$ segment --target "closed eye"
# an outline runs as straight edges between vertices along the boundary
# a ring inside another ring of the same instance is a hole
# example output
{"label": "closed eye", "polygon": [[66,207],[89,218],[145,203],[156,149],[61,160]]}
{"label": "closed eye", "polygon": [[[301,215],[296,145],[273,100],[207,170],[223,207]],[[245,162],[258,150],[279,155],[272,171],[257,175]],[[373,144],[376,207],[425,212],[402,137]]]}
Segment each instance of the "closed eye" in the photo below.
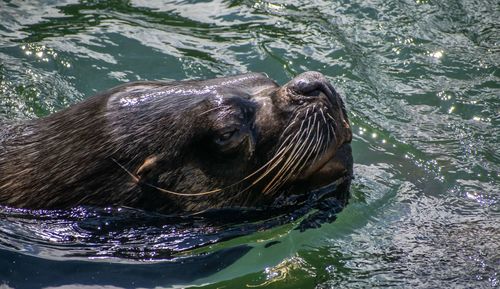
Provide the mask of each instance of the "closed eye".
{"label": "closed eye", "polygon": [[239,133],[239,128],[234,128],[229,130],[228,130],[220,134],[216,137],[215,142],[220,145],[224,145],[234,137],[237,137]]}

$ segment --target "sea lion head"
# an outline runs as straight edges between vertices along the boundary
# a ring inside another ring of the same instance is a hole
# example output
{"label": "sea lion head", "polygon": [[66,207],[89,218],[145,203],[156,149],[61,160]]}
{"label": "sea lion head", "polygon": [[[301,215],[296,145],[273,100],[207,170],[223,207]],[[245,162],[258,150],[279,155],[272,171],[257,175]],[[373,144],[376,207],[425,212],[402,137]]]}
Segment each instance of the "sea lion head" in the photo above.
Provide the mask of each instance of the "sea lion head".
{"label": "sea lion head", "polygon": [[0,141],[0,204],[31,208],[67,208],[79,205],[106,206],[118,205],[170,212],[198,212],[206,209],[228,207],[264,207],[272,204],[282,196],[302,195],[352,174],[352,159],[350,145],[352,134],[343,100],[324,76],[317,72],[305,72],[281,87],[263,74],[254,73],[208,80],[168,82],[135,82],[122,85],[89,98],[64,110],[40,119],[31,120],[22,125],[8,127]]}
{"label": "sea lion head", "polygon": [[[111,139],[122,139],[122,146],[117,148],[116,162],[134,181],[130,186],[139,187],[143,194],[140,202],[147,207],[194,211],[210,208],[259,206],[271,204],[281,194],[302,194],[335,181],[343,176],[352,174],[352,159],[350,145],[352,134],[343,100],[324,76],[317,72],[306,72],[296,77],[281,87],[265,75],[255,73],[211,80],[184,82],[137,92],[117,93],[110,98],[108,105],[108,116],[113,127]],[[128,118],[140,123],[131,124]]]}

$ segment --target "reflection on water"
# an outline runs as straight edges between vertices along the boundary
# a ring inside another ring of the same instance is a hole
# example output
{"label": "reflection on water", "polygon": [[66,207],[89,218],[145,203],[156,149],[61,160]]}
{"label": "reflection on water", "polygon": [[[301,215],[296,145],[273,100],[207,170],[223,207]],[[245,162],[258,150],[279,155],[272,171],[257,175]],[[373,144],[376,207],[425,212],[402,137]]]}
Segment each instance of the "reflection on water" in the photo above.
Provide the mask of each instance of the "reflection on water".
{"label": "reflection on water", "polygon": [[[485,0],[413,1],[243,1],[45,1],[5,1],[0,3],[0,121],[47,115],[99,91],[127,81],[207,78],[251,71],[262,71],[281,83],[306,70],[317,70],[325,74],[346,98],[354,128],[353,150],[356,166],[351,202],[334,223],[301,233],[287,226],[255,233],[238,239],[234,244],[250,244],[251,248],[228,254],[228,258],[213,256],[204,260],[230,260],[228,267],[217,270],[199,270],[183,280],[212,287],[289,287],[291,283],[301,288],[414,287],[499,287],[500,209],[500,96],[498,2]],[[76,284],[82,280],[94,280],[81,284],[154,287],[174,283],[173,278],[147,278],[166,268],[106,267],[138,278],[136,283],[129,279],[122,282],[116,275],[106,278],[97,272],[104,267],[91,263],[85,266],[82,275],[67,279]],[[2,249],[0,254],[5,260],[20,261],[28,255],[15,255],[20,251],[30,249],[19,234],[6,234],[19,247]],[[48,250],[33,262],[43,268],[61,257],[56,249]],[[0,269],[0,280],[7,283],[15,273]],[[66,234],[55,229],[45,231],[49,240],[52,234]],[[8,220],[3,217],[3,232],[10,230]],[[47,279],[42,284],[64,285]],[[167,243],[159,239],[158,246]]]}
{"label": "reflection on water", "polygon": [[[306,195],[295,195],[278,197],[276,203],[266,208],[227,208],[207,210],[193,214],[180,214],[168,215],[123,207],[96,208],[79,206],[68,210],[33,210],[18,208],[0,207],[0,247],[12,248],[19,252],[49,259],[75,258],[80,259],[125,259],[129,261],[174,261],[181,257],[210,252],[209,245],[277,227],[285,224],[301,231],[319,227],[323,224],[335,220],[337,214],[342,211],[349,193],[342,184],[338,190],[334,183],[313,191]],[[270,246],[280,242],[275,240]],[[233,241],[232,246],[238,243]]]}

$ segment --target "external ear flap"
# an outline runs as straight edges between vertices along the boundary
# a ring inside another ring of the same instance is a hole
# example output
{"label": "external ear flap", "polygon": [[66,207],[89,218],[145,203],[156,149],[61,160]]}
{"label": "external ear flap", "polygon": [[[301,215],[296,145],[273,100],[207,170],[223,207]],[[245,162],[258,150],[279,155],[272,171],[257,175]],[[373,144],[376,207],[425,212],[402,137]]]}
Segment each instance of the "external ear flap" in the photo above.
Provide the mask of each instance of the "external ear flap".
{"label": "external ear flap", "polygon": [[158,157],[155,155],[153,155],[145,159],[141,166],[136,170],[136,174],[140,181],[141,181],[146,178],[149,173],[157,166]]}

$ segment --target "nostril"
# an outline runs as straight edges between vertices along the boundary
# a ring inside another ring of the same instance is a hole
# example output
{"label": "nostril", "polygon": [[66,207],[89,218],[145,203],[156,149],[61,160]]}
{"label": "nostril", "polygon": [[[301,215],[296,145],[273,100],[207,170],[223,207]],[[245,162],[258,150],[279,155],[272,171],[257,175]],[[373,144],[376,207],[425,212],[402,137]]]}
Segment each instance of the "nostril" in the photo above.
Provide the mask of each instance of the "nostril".
{"label": "nostril", "polygon": [[326,97],[327,101],[333,104],[337,102],[338,95],[333,87],[330,83],[321,73],[317,72],[304,72],[304,73],[296,77],[292,80],[285,86],[289,89],[294,97],[294,98],[301,99],[301,103],[307,99],[311,101],[322,98]]}
{"label": "nostril", "polygon": [[322,93],[330,97],[332,94],[331,90],[325,82],[320,80],[314,80],[306,81],[302,80],[297,82],[296,83],[293,87],[293,89],[297,94],[302,95],[308,97],[315,98],[319,97]]}
{"label": "nostril", "polygon": [[321,88],[322,84],[318,81],[313,81],[306,79],[301,79],[297,81],[296,81],[293,86],[293,90],[297,93],[306,96],[318,96],[322,89]]}
{"label": "nostril", "polygon": [[304,96],[313,97],[319,97],[319,96],[321,92],[322,91],[315,89],[317,90],[313,90],[308,92],[303,93]]}

